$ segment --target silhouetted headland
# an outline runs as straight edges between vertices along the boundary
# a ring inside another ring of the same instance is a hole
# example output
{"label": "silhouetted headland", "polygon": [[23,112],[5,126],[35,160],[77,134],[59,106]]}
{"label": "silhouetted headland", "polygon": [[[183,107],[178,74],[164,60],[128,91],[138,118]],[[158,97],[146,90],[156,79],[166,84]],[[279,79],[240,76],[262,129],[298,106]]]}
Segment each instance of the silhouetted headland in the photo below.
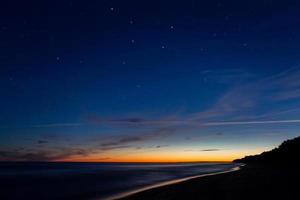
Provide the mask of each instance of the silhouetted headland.
{"label": "silhouetted headland", "polygon": [[194,179],[180,183],[149,190],[129,196],[123,199],[130,200],[174,200],[189,199],[194,200],[198,199],[205,200],[213,200],[218,199],[227,200],[251,200],[262,199],[267,200],[280,199],[284,200],[289,199],[299,199],[298,185],[300,178],[300,173],[298,168],[300,151],[300,137],[298,137],[284,142],[276,148],[270,151],[264,152],[258,155],[248,156],[241,159],[237,159],[232,162],[234,162],[246,164],[241,170],[219,175],[203,177]]}
{"label": "silhouetted headland", "polygon": [[296,138],[285,141],[278,147],[270,151],[264,152],[258,155],[247,156],[241,159],[237,159],[232,162],[251,164],[264,164],[281,165],[283,166],[288,165],[292,165],[299,164],[300,162],[299,156],[300,154],[300,137],[296,137]]}

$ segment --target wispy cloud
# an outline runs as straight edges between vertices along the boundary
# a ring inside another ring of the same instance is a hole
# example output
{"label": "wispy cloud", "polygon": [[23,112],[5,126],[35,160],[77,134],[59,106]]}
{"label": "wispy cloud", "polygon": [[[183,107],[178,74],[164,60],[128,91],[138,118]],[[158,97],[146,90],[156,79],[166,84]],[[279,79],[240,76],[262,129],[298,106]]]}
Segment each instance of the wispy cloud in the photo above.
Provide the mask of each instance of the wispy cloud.
{"label": "wispy cloud", "polygon": [[44,128],[59,127],[75,127],[85,125],[82,123],[54,123],[50,124],[42,124],[34,125],[31,127],[40,128]]}
{"label": "wispy cloud", "polygon": [[199,151],[204,151],[208,152],[213,151],[220,151],[222,149],[203,149]]}
{"label": "wispy cloud", "polygon": [[[136,148],[140,146],[136,144],[138,144],[155,139],[159,139],[163,137],[166,137],[173,133],[176,130],[173,128],[160,128],[154,130],[137,134],[133,135],[123,135],[116,137],[109,138],[108,141],[100,143],[97,148],[98,149],[102,151],[106,151],[119,149],[130,148]],[[158,145],[157,148],[164,147]]]}
{"label": "wispy cloud", "polygon": [[287,100],[300,98],[300,89],[296,88],[295,89],[291,89],[279,92],[279,93],[273,95],[272,97],[273,99],[278,101]]}
{"label": "wispy cloud", "polygon": [[300,99],[300,69],[296,67],[272,76],[261,78],[247,83],[239,84],[231,88],[223,95],[222,95],[212,107],[206,110],[194,114],[194,120],[201,121],[213,120],[236,119],[245,119],[250,118],[264,120],[272,119],[276,115],[278,117],[278,112],[284,114],[285,110],[296,111],[300,104],[299,102],[291,102],[287,105],[284,101]]}
{"label": "wispy cloud", "polygon": [[219,149],[214,148],[210,149],[195,149],[197,150],[193,149],[189,149],[183,151],[196,151],[209,152],[220,151],[223,149]]}
{"label": "wispy cloud", "polygon": [[50,149],[46,150],[32,149],[28,149],[22,148],[24,149],[12,150],[0,150],[0,161],[54,161],[63,160],[69,158],[73,156],[85,156],[90,154],[90,152],[84,149],[76,148],[66,148]]}
{"label": "wispy cloud", "polygon": [[170,146],[168,145],[159,145],[155,146],[155,148],[162,148]]}
{"label": "wispy cloud", "polygon": [[44,140],[38,140],[37,143],[40,144],[45,144],[49,142],[45,140]]}
{"label": "wispy cloud", "polygon": [[232,121],[214,122],[209,122],[201,124],[204,126],[216,126],[233,125],[242,125],[259,124],[272,124],[289,123],[300,123],[300,119],[296,119],[294,120],[279,120],[261,121]]}
{"label": "wispy cloud", "polygon": [[143,126],[154,127],[168,125],[175,125],[179,123],[182,123],[182,121],[177,119],[178,116],[172,116],[174,115],[169,116],[165,116],[160,118],[152,118],[144,116],[134,117],[115,117],[117,118],[111,117],[103,117],[96,114],[86,116],[85,121],[88,123],[90,123],[98,125],[107,125],[118,126],[139,127]]}
{"label": "wispy cloud", "polygon": [[110,145],[99,145],[101,146],[95,149],[97,149],[101,151],[109,151],[113,150],[126,149],[134,147],[130,145],[116,145],[112,144]]}

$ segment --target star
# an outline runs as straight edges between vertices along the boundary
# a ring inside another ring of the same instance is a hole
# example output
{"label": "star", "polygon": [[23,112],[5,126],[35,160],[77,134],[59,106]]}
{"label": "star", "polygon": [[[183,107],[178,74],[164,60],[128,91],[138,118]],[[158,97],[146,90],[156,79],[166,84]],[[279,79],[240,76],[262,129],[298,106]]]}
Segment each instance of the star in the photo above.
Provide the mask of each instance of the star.
{"label": "star", "polygon": [[114,8],[112,7],[109,9],[112,11],[114,11]]}
{"label": "star", "polygon": [[60,61],[60,57],[57,56],[56,59],[58,61]]}
{"label": "star", "polygon": [[163,45],[163,46],[160,47],[163,49],[167,48]]}
{"label": "star", "polygon": [[171,30],[174,30],[174,26],[172,24],[170,27]]}
{"label": "star", "polygon": [[133,39],[132,38],[131,43],[135,43],[135,40]]}

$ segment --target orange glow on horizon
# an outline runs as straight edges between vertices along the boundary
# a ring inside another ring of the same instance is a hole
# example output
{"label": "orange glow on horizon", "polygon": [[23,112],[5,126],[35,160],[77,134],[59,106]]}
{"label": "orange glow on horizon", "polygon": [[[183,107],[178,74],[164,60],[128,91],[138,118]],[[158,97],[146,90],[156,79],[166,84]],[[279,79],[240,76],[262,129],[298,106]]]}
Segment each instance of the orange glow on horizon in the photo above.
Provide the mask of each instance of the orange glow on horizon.
{"label": "orange glow on horizon", "polygon": [[244,157],[246,155],[251,155],[259,153],[263,151],[262,149],[254,149],[256,150],[240,151],[235,151],[213,152],[207,152],[203,153],[195,152],[168,152],[164,151],[160,152],[150,152],[138,153],[112,152],[104,156],[103,154],[94,154],[86,156],[75,156],[64,159],[57,161],[70,162],[230,162],[235,159]]}

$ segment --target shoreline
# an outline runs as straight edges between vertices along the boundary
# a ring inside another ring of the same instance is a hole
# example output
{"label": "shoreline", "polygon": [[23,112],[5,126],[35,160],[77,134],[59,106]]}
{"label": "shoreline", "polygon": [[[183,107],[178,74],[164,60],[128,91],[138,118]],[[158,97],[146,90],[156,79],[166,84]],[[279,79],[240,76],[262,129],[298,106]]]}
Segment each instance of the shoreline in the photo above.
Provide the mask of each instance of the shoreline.
{"label": "shoreline", "polygon": [[[214,172],[187,177],[171,180],[165,181],[151,185],[142,187],[137,189],[124,192],[101,199],[104,200],[119,200],[123,199],[130,198],[130,196],[147,191],[152,189],[156,189],[165,186],[167,186],[179,183],[182,183],[193,179],[197,179],[203,177],[213,176],[217,175],[224,174],[240,170],[245,164],[241,164],[240,166],[236,166],[230,169],[223,171]],[[102,198],[94,198],[94,200],[99,200]]]}
{"label": "shoreline", "polygon": [[300,180],[300,174],[298,169],[299,165],[280,166],[256,164],[248,164],[240,169],[229,173],[220,173],[216,176],[208,176],[192,179],[175,184],[168,185],[151,189],[130,195],[123,198],[120,200],[200,200],[218,200],[222,199],[227,200],[237,200],[244,199],[242,200],[265,199],[295,199],[295,197],[299,196],[299,190],[297,182]]}

